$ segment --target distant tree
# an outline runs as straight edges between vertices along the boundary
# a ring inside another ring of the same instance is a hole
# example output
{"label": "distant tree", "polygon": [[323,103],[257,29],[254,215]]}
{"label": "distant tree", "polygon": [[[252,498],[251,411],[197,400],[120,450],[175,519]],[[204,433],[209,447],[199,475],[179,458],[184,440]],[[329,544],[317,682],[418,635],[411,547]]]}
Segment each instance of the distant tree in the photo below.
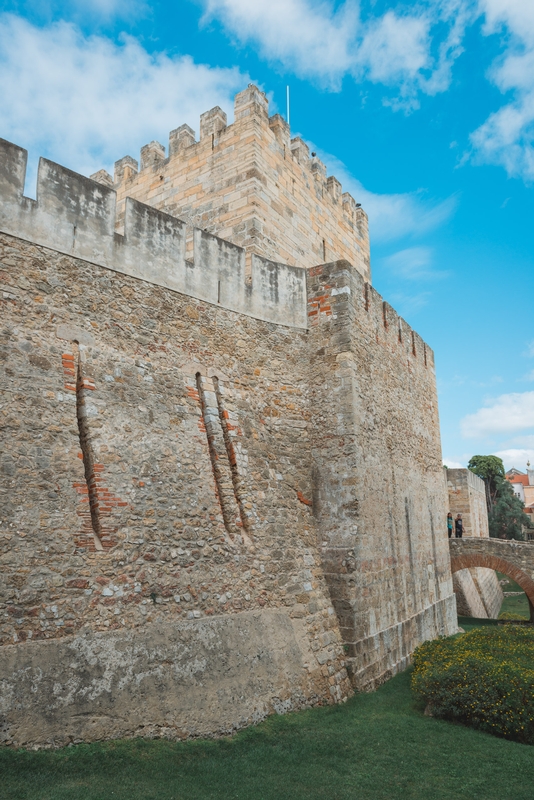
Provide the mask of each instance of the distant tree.
{"label": "distant tree", "polygon": [[490,536],[495,538],[524,540],[525,536],[523,531],[524,527],[530,528],[530,519],[524,512],[524,505],[520,498],[515,494],[510,483],[505,479],[497,477],[495,498],[492,510],[489,516],[489,528]]}
{"label": "distant tree", "polygon": [[486,497],[488,516],[492,513],[493,507],[496,501],[498,481],[505,478],[505,472],[502,459],[496,456],[490,455],[487,456],[475,455],[470,460],[467,468],[484,480],[486,491]]}

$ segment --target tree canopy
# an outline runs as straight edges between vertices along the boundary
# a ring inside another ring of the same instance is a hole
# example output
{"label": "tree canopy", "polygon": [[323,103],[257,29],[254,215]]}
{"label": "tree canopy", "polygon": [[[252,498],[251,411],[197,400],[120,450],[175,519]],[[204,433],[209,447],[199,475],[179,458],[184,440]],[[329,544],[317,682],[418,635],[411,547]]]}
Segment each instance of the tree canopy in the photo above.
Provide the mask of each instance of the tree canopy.
{"label": "tree canopy", "polygon": [[488,518],[490,536],[505,539],[524,539],[523,527],[530,527],[530,519],[524,512],[524,505],[520,498],[515,494],[509,482],[504,478],[496,477],[496,495],[492,510]]}
{"label": "tree canopy", "polygon": [[491,514],[496,499],[497,493],[498,481],[505,478],[505,474],[504,465],[502,459],[493,455],[475,455],[470,460],[467,468],[484,480],[486,487],[486,498],[488,510],[488,514]]}

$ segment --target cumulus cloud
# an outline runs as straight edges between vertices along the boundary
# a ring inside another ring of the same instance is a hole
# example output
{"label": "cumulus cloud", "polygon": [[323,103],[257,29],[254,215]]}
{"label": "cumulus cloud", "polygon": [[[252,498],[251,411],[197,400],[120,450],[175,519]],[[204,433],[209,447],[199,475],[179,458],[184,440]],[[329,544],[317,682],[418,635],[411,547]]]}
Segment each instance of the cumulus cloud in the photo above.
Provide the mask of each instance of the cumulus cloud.
{"label": "cumulus cloud", "polygon": [[[231,115],[234,94],[249,82],[249,78],[235,69],[220,69],[194,63],[189,56],[171,58],[164,53],[149,55],[134,38],[125,37],[119,46],[103,36],[84,36],[75,25],[64,22],[38,28],[13,15],[0,15],[0,135],[29,149],[32,168],[26,192],[33,194],[37,156],[44,155],[87,175],[103,167],[111,170],[114,161],[127,153],[136,156],[141,145],[156,138],[165,143],[170,130],[185,122],[197,129],[199,114],[219,104]],[[427,198],[424,192],[379,194],[368,190],[350,174],[341,162],[328,154],[320,153],[328,168],[367,211],[374,241],[385,241],[423,233],[442,224],[454,212],[455,198],[436,203]]]}
{"label": "cumulus cloud", "polygon": [[[460,53],[463,33],[471,15],[471,0],[434,0],[419,3],[415,9],[399,5],[399,9],[390,9],[380,16],[363,18],[356,0],[348,0],[338,5],[322,0],[245,0],[200,0],[205,8],[205,19],[218,18],[229,32],[243,42],[255,42],[264,57],[278,62],[302,77],[316,79],[339,90],[344,75],[397,87],[399,92],[387,102],[395,107],[411,108],[417,105],[416,95],[418,91],[434,94],[449,87],[451,66]],[[447,30],[439,47],[432,49],[432,29]]]}
{"label": "cumulus cloud", "polygon": [[256,41],[259,45],[263,56],[279,61],[303,76],[320,75],[328,81],[335,81],[349,69],[352,61],[351,44],[359,28],[358,8],[352,3],[345,3],[336,10],[324,3],[313,3],[308,0],[212,0],[205,0],[205,19],[216,17],[221,20],[227,29],[244,41]]}
{"label": "cumulus cloud", "polygon": [[471,136],[476,161],[504,166],[509,175],[522,177],[528,181],[534,180],[534,4],[529,0],[480,0],[479,6],[485,17],[485,35],[500,34],[505,47],[504,54],[494,65],[488,75],[503,94],[512,94],[512,99],[491,115]]}
{"label": "cumulus cloud", "polygon": [[170,130],[185,122],[198,130],[199,114],[217,104],[230,111],[233,107],[233,94],[248,83],[248,77],[235,69],[219,69],[196,63],[188,56],[170,58],[164,53],[149,55],[134,38],[124,37],[119,46],[103,36],[84,36],[74,25],[62,22],[38,29],[17,16],[3,14],[0,20],[0,136],[28,148],[31,156],[44,155],[87,175],[104,166],[110,169],[114,161],[128,153],[136,155],[141,145],[155,138],[165,143]]}
{"label": "cumulus cloud", "polygon": [[532,465],[534,462],[534,449],[524,448],[511,448],[498,451],[494,454],[502,459],[506,471],[514,467],[522,471],[526,471],[526,464],[529,460]]}
{"label": "cumulus cloud", "polygon": [[488,72],[488,78],[506,95],[511,95],[471,136],[471,150],[460,163],[472,157],[473,163],[490,163],[503,166],[509,175],[522,177],[528,181],[534,180],[534,3],[530,0],[423,0],[413,5],[401,4],[380,14],[364,15],[357,0],[347,0],[337,4],[326,0],[212,0],[198,0],[205,8],[205,19],[217,18],[230,34],[242,42],[253,43],[265,57],[304,78],[316,80],[334,90],[340,90],[344,77],[351,76],[358,81],[368,80],[385,86],[383,102],[395,109],[411,110],[418,107],[421,94],[433,95],[449,89],[454,63],[461,53],[466,30],[478,17],[483,19],[483,34],[501,36],[503,53]]}
{"label": "cumulus cloud", "polygon": [[461,423],[462,435],[466,438],[485,437],[493,434],[510,433],[534,427],[534,391],[528,392],[504,394],[495,399],[491,403],[472,414],[465,416]]}

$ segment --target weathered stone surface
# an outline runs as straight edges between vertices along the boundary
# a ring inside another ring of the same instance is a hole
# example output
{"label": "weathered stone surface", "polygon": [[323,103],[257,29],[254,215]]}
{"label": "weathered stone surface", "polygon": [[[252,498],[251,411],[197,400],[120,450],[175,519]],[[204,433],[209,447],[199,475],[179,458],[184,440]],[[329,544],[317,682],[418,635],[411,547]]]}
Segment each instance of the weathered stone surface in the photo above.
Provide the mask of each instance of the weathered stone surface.
{"label": "weathered stone surface", "polygon": [[314,470],[314,506],[325,574],[349,656],[349,666],[355,687],[370,689],[405,665],[410,654],[420,641],[457,630],[444,523],[446,512],[446,496],[441,461],[433,353],[346,261],[314,267],[309,276],[309,301],[311,365],[310,391],[313,409],[311,442]]}
{"label": "weathered stone surface", "polygon": [[[449,500],[449,509],[454,518],[461,513],[464,525],[464,537],[489,537],[489,530],[485,486],[484,481],[468,469],[445,469]],[[457,595],[458,613],[467,616],[497,618],[503,601],[503,594],[495,571],[479,567],[475,567],[470,570],[470,575],[457,572],[453,577],[454,590]]]}
{"label": "weathered stone surface", "polygon": [[[183,736],[229,731],[275,710],[346,699],[354,687],[369,690],[406,665],[415,646],[425,639],[457,630],[446,537],[441,534],[447,507],[442,470],[432,351],[368,285],[363,214],[334,180],[326,181],[324,166],[299,145],[286,174],[282,154],[287,131],[278,119],[263,132],[268,112],[264,95],[251,86],[238,96],[233,134],[219,109],[205,118],[200,146],[216,152],[218,138],[258,128],[255,148],[276,154],[267,167],[284,186],[298,166],[303,213],[295,230],[311,245],[289,265],[277,264],[257,219],[245,220],[251,240],[226,242],[163,213],[127,197],[123,235],[114,234],[115,202],[112,190],[46,161],[41,165],[38,203],[22,197],[24,152],[4,141],[0,177],[0,255],[3,308],[0,348],[2,388],[8,400],[0,406],[1,472],[0,556],[4,581],[0,589],[0,636],[6,742],[32,745],[144,733]],[[354,266],[342,260],[305,269],[320,248],[323,259],[331,241],[316,230],[318,220],[337,236],[346,223],[328,204],[337,204],[354,221],[347,228],[347,251],[364,253]],[[143,176],[156,168],[166,178],[161,146],[144,150]],[[170,161],[187,153],[189,132],[179,129]],[[123,159],[116,173],[120,182],[134,181],[135,163]],[[16,716],[30,680],[34,689],[26,718]],[[221,208],[215,203],[210,225],[221,233]],[[266,212],[275,233],[285,214]],[[251,186],[263,177],[251,163]],[[214,160],[201,169],[214,176],[218,168]],[[121,710],[115,723],[109,723],[115,704]]]}
{"label": "weathered stone surface", "polygon": [[470,570],[474,581],[488,617],[493,619],[498,618],[504,597],[496,571],[477,567]]}
{"label": "weathered stone surface", "polygon": [[0,699],[0,736],[3,743],[18,746],[33,745],[37,738],[43,745],[60,746],[79,741],[134,736],[165,736],[175,738],[230,733],[275,712],[281,713],[309,704],[317,691],[317,700],[325,689],[306,668],[315,661],[304,621],[291,619],[287,610],[266,609],[198,620],[147,624],[141,635],[135,629],[95,633],[88,629],[60,640],[4,647],[0,651],[1,694]]}
{"label": "weathered stone surface", "polygon": [[453,573],[453,586],[456,597],[457,611],[459,615],[477,618],[487,618],[488,614],[485,606],[482,601],[478,587],[475,582],[473,574],[474,570],[465,569]]}
{"label": "weathered stone surface", "polygon": [[468,469],[445,469],[449,500],[449,509],[454,518],[461,513],[464,524],[464,535],[469,537],[478,536],[489,537],[489,532],[485,486],[484,481]]}

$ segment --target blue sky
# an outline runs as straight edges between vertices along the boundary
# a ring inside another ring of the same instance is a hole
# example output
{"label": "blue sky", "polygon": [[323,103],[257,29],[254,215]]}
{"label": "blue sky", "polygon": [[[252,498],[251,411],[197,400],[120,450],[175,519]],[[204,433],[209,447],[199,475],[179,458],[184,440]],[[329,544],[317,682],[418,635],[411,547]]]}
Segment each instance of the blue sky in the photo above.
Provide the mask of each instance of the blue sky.
{"label": "blue sky", "polygon": [[0,135],[31,151],[27,193],[33,195],[37,156],[44,155],[87,175],[129,153],[137,158],[140,147],[154,138],[166,144],[169,131],[187,121],[197,132],[200,113],[218,104],[231,116],[233,95],[252,80],[269,94],[272,111],[284,113],[286,84],[291,86],[291,133],[304,136],[370,216],[373,283],[435,350],[444,459],[451,466],[464,466],[472,454],[499,453],[508,467],[524,468],[528,458],[534,462],[534,196],[534,0],[424,0],[402,4],[385,0],[318,2],[311,0],[166,0],[3,1],[0,19]]}

